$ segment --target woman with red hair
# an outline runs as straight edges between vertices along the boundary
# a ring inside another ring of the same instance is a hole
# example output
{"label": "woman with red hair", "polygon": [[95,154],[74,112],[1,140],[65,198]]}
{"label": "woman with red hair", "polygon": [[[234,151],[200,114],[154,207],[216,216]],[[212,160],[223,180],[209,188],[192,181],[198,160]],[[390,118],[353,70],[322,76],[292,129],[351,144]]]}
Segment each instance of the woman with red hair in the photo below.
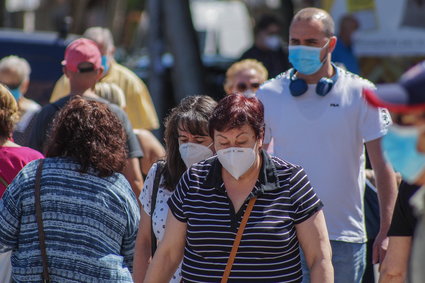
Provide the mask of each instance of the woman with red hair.
{"label": "woman with red hair", "polygon": [[304,171],[301,167],[269,155],[262,149],[264,132],[264,111],[262,103],[254,97],[248,98],[242,95],[229,95],[220,101],[211,116],[209,123],[209,131],[214,143],[217,156],[196,164],[189,168],[183,175],[168,203],[169,210],[164,238],[149,267],[145,282],[167,282],[183,257],[182,276],[184,282],[225,282],[229,281],[248,282],[301,282],[302,276],[299,246],[303,251],[310,269],[312,282],[333,282],[333,270],[331,262],[331,250],[323,213],[321,209],[323,205],[314,192]]}

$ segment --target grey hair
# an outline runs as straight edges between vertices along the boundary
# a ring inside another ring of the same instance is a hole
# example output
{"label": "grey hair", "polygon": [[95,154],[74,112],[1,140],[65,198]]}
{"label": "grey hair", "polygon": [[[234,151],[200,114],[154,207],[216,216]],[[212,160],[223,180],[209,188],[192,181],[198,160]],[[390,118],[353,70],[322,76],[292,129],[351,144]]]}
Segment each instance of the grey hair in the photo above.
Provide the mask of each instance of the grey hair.
{"label": "grey hair", "polygon": [[325,35],[329,37],[334,36],[335,30],[335,25],[333,20],[331,16],[324,10],[318,8],[308,7],[310,8],[306,8],[302,9],[296,13],[293,19],[291,24],[295,22],[296,21],[310,21],[317,20],[323,23],[323,31]]}
{"label": "grey hair", "polygon": [[97,95],[107,100],[112,103],[117,105],[121,108],[125,108],[126,106],[126,100],[125,95],[123,91],[119,86],[114,83],[102,82],[97,82],[95,86],[94,91]]}
{"label": "grey hair", "polygon": [[29,80],[30,75],[31,71],[31,68],[28,62],[23,58],[14,55],[10,55],[5,57],[0,60],[0,72],[6,72],[14,74],[16,74],[19,84],[20,84],[26,80]]}
{"label": "grey hair", "polygon": [[114,42],[112,34],[110,30],[109,29],[97,26],[98,27],[91,27],[86,30],[83,35],[83,37],[90,39],[99,44],[103,45],[108,51],[114,48]]}

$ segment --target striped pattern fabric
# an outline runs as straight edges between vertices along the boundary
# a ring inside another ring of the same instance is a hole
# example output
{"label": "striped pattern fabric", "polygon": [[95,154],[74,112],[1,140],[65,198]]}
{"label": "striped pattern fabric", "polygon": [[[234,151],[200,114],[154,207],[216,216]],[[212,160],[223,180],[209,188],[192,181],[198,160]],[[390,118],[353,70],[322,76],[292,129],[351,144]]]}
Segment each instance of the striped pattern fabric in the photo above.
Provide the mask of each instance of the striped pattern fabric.
{"label": "striped pattern fabric", "polygon": [[258,197],[246,226],[234,264],[228,282],[301,282],[302,275],[299,252],[299,246],[296,234],[295,225],[304,221],[321,209],[323,205],[314,192],[303,169],[275,157],[271,157],[263,151],[262,155],[263,163],[259,178],[252,192],[239,211],[235,213],[232,203],[227,196],[221,176],[221,165],[216,157],[194,165],[184,174],[174,194],[168,201],[169,206],[174,216],[180,221],[187,223],[187,235],[182,270],[184,282],[219,282],[222,276],[241,220],[249,199],[254,196]]}
{"label": "striped pattern fabric", "polygon": [[[50,276],[53,282],[132,282],[131,274],[134,249],[140,215],[137,201],[127,181],[123,175],[117,173],[105,178],[97,177],[94,170],[84,173],[78,172],[80,166],[71,160],[62,158],[47,158],[43,167],[41,182],[41,201],[43,222],[45,233]],[[41,282],[42,267],[34,205],[34,181],[36,169],[39,161],[33,161],[23,168],[8,188],[0,202],[0,252],[4,252],[12,249],[12,275],[15,282]]]}

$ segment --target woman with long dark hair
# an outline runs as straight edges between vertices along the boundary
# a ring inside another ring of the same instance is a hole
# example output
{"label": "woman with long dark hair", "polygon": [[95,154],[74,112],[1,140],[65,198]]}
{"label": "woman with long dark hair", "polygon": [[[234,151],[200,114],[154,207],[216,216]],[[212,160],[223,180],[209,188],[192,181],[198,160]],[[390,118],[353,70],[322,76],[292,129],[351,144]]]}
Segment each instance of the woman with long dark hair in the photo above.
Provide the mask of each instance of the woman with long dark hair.
{"label": "woman with long dark hair", "polygon": [[[212,156],[214,151],[212,147],[212,140],[208,133],[208,120],[216,104],[214,100],[207,96],[189,96],[182,100],[180,104],[172,110],[165,121],[165,133],[166,155],[165,163],[157,163],[152,166],[146,178],[144,188],[140,196],[140,201],[143,207],[139,231],[137,238],[134,265],[134,272],[133,276],[135,282],[143,282],[148,265],[149,260],[152,255],[152,245],[161,240],[164,234],[165,226],[165,222],[168,211],[167,201],[172,194],[182,174],[193,164]],[[181,278],[180,269],[177,270],[172,277],[170,282],[180,282]],[[154,200],[154,210],[152,215],[152,200]],[[155,237],[154,240],[152,234],[152,226]],[[156,175],[159,183],[155,184]]]}

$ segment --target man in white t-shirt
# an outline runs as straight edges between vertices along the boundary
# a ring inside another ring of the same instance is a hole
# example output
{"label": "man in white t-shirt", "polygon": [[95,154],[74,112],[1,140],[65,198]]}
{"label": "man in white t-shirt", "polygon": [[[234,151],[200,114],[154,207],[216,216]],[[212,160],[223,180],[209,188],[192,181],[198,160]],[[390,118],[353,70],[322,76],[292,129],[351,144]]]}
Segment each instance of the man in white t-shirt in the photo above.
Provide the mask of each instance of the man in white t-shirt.
{"label": "man in white t-shirt", "polygon": [[[360,282],[365,269],[366,241],[363,201],[365,182],[365,164],[364,143],[376,177],[381,216],[380,230],[374,244],[374,263],[381,262],[385,254],[387,243],[387,231],[389,227],[396,196],[396,179],[393,171],[383,158],[380,141],[391,121],[386,109],[376,109],[368,105],[362,96],[362,88],[373,87],[372,83],[353,74],[334,66],[331,62],[331,54],[336,44],[333,20],[327,12],[314,8],[301,9],[295,16],[290,27],[289,60],[294,68],[265,83],[257,93],[257,97],[264,103],[266,120],[265,147],[273,138],[274,144],[274,155],[304,167],[316,192],[324,204],[324,211],[332,246],[335,275],[335,282]],[[309,282],[309,275],[305,273],[304,282]]]}

